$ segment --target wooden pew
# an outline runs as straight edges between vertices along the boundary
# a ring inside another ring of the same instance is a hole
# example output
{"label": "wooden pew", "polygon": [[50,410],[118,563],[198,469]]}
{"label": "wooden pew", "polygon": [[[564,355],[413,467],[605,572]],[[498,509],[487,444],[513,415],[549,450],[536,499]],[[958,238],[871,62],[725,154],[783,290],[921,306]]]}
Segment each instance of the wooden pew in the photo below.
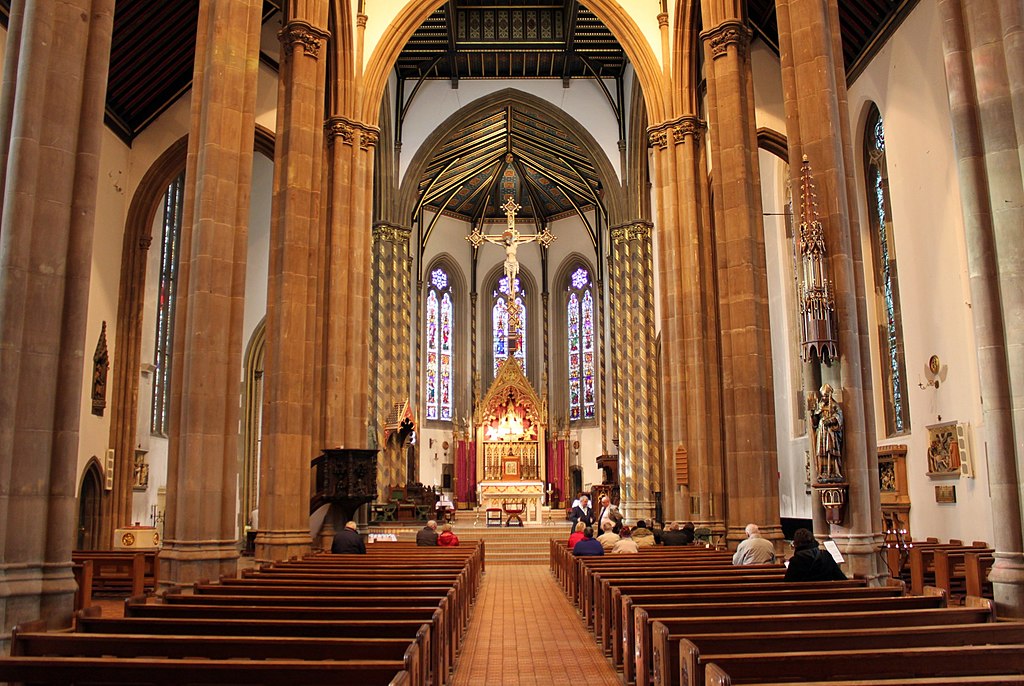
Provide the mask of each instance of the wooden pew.
{"label": "wooden pew", "polygon": [[126,595],[141,595],[148,592],[155,592],[158,582],[157,551],[73,551],[72,556],[72,563],[92,562],[93,569],[92,582],[92,594]]}
{"label": "wooden pew", "polygon": [[705,678],[706,686],[728,686],[732,684],[761,683],[799,679],[814,679],[820,681],[851,679],[866,676],[873,678],[904,679],[921,677],[1019,674],[1024,672],[1024,643],[1007,645],[947,646],[908,648],[903,647],[882,649],[718,655],[706,655],[707,664]]}
{"label": "wooden pew", "polygon": [[251,637],[212,636],[199,639],[195,636],[163,636],[124,634],[94,634],[51,632],[27,632],[16,628],[13,633],[11,655],[19,657],[36,657],[53,656],[76,657],[158,658],[173,659],[195,658],[214,659],[239,659],[257,655],[263,660],[343,660],[350,656],[363,660],[390,661],[401,660],[403,669],[409,673],[409,686],[421,686],[425,684],[420,653],[427,636],[427,631],[424,626],[415,641],[399,638],[365,639],[345,638]]}
{"label": "wooden pew", "polygon": [[959,541],[954,539],[948,544],[929,543],[924,545],[916,544],[909,549],[908,563],[910,572],[910,585],[911,593],[917,595],[921,594],[925,585],[935,585],[935,554],[937,550],[979,552],[993,552],[984,542],[976,541],[970,546],[965,546]]}
{"label": "wooden pew", "polygon": [[84,560],[86,561],[73,563],[72,568],[77,587],[75,595],[73,609],[76,612],[92,605],[93,583],[94,568],[92,560]]}
{"label": "wooden pew", "polygon": [[705,655],[744,653],[768,653],[798,651],[862,650],[903,647],[952,646],[984,644],[1011,644],[1024,642],[1024,623],[993,623],[966,625],[944,625],[910,628],[881,627],[872,629],[745,633],[728,635],[722,634],[691,635],[678,641],[677,646],[667,644],[664,624],[656,623],[654,631],[654,651],[661,663],[655,663],[654,682],[656,686],[701,686],[704,682]]}
{"label": "wooden pew", "polygon": [[843,581],[815,582],[787,582],[783,580],[773,579],[771,580],[716,583],[692,583],[688,581],[664,586],[623,584],[612,587],[612,602],[610,608],[601,619],[600,625],[607,623],[608,628],[604,630],[610,643],[613,664],[621,668],[623,660],[622,647],[623,625],[633,623],[633,614],[632,605],[647,598],[662,598],[677,597],[682,594],[698,596],[710,593],[722,593],[730,590],[739,591],[771,591],[782,588],[795,590],[811,588],[821,591],[831,591],[847,588],[866,588],[866,581],[859,579],[851,579]]}
{"label": "wooden pew", "polygon": [[967,552],[965,556],[965,589],[967,597],[974,597],[993,598],[992,586],[988,579],[988,575],[994,563],[994,556],[990,554]]}
{"label": "wooden pew", "polygon": [[[689,636],[708,634],[725,634],[805,631],[825,633],[831,631],[890,627],[899,628],[944,625],[969,625],[994,621],[991,608],[986,606],[835,613],[819,613],[809,609],[807,613],[789,614],[774,614],[770,608],[763,615],[713,616],[678,618],[664,618],[656,620],[665,627],[658,634],[664,636],[664,642],[659,643],[659,650],[664,650],[663,645],[678,645],[680,640]],[[637,645],[636,663],[648,670],[653,668],[653,659]],[[637,679],[636,684],[646,684],[650,682]],[[628,667],[631,660],[626,660],[624,664]]]}
{"label": "wooden pew", "polygon": [[[975,579],[984,579],[981,567],[982,555],[994,561],[992,555],[994,551],[990,548],[955,549],[945,548],[936,548],[933,554],[933,562],[935,586],[946,591],[950,597],[962,598],[967,595],[981,596],[981,588],[977,589],[979,593],[969,594],[966,588],[968,575]],[[973,565],[975,569],[967,569]]]}
{"label": "wooden pew", "polygon": [[371,610],[367,609],[340,607],[313,607],[281,606],[265,607],[242,605],[201,605],[144,603],[134,598],[126,601],[125,618],[169,618],[195,620],[204,619],[248,619],[272,621],[306,621],[322,623],[335,622],[344,624],[367,617],[372,612],[375,621],[416,621],[430,625],[432,650],[429,657],[431,669],[429,673],[444,681],[454,661],[455,646],[457,639],[447,611],[446,599],[438,606],[414,607],[376,607]]}
{"label": "wooden pew", "polygon": [[859,599],[789,600],[774,602],[770,595],[759,602],[735,603],[724,602],[718,603],[693,602],[695,603],[658,606],[634,606],[634,627],[624,629],[624,673],[627,679],[631,676],[629,655],[635,654],[634,669],[637,684],[648,684],[653,666],[652,647],[652,626],[654,621],[660,619],[713,618],[720,619],[750,616],[760,617],[770,613],[772,617],[780,618],[788,615],[799,616],[810,614],[840,616],[845,614],[868,615],[903,610],[920,610],[945,608],[945,599],[942,595]]}
{"label": "wooden pew", "polygon": [[442,683],[441,676],[447,676],[432,671],[438,664],[437,651],[429,623],[416,620],[359,619],[342,622],[327,620],[214,619],[101,617],[96,607],[78,614],[76,621],[76,632],[91,634],[139,634],[159,636],[171,636],[212,637],[268,638],[275,639],[292,637],[317,639],[326,638],[361,639],[399,638],[411,642],[415,641],[420,647],[421,673],[428,684]]}
{"label": "wooden pew", "polygon": [[262,684],[266,686],[292,686],[303,683],[315,684],[340,683],[359,684],[363,686],[409,686],[409,674],[402,670],[401,660],[378,661],[368,660],[332,661],[227,659],[223,660],[89,657],[48,656],[44,657],[0,657],[0,682],[89,686],[110,686],[114,684],[150,684],[158,686],[181,686],[191,684]]}

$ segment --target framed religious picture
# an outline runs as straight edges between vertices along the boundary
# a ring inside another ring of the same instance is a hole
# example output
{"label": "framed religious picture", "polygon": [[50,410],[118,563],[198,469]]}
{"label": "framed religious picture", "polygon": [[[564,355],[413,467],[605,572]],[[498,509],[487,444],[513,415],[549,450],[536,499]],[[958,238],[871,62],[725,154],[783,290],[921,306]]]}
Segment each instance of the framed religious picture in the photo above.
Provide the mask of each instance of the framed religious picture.
{"label": "framed religious picture", "polygon": [[960,449],[957,437],[957,422],[946,422],[939,424],[927,426],[928,434],[928,442],[927,455],[928,465],[927,474],[933,478],[951,478],[960,477],[961,459]]}
{"label": "framed religious picture", "polygon": [[520,480],[520,456],[510,455],[503,459],[503,478],[507,480]]}

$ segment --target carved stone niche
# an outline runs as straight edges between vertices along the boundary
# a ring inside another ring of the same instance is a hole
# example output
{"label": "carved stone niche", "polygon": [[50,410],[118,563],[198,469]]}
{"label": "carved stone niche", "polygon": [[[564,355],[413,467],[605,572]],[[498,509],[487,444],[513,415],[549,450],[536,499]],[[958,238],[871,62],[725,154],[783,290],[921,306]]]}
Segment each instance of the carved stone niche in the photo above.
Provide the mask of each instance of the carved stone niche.
{"label": "carved stone niche", "polygon": [[909,521],[909,514],[911,507],[906,466],[907,444],[878,446],[878,463],[880,498],[883,520],[886,529],[904,530],[906,539],[910,540]]}

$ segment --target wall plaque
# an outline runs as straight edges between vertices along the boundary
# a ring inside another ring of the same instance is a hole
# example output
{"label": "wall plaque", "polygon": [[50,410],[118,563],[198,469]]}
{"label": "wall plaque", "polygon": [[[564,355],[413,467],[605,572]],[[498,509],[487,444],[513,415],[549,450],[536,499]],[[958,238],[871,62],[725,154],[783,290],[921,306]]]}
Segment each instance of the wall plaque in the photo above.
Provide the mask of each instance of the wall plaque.
{"label": "wall plaque", "polygon": [[937,503],[956,503],[956,498],[955,485],[945,485],[943,486],[935,486],[935,499]]}

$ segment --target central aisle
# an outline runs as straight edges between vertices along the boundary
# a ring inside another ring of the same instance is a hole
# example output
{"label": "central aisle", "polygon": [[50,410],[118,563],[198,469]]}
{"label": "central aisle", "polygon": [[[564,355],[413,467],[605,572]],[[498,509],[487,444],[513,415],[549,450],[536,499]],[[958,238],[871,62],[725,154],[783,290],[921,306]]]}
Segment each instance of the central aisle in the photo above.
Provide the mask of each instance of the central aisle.
{"label": "central aisle", "polygon": [[619,686],[621,681],[613,667],[600,651],[592,635],[586,630],[580,617],[561,591],[544,565],[488,566],[474,610],[465,642],[454,673],[453,686],[549,686],[553,684],[585,683],[589,686]]}

